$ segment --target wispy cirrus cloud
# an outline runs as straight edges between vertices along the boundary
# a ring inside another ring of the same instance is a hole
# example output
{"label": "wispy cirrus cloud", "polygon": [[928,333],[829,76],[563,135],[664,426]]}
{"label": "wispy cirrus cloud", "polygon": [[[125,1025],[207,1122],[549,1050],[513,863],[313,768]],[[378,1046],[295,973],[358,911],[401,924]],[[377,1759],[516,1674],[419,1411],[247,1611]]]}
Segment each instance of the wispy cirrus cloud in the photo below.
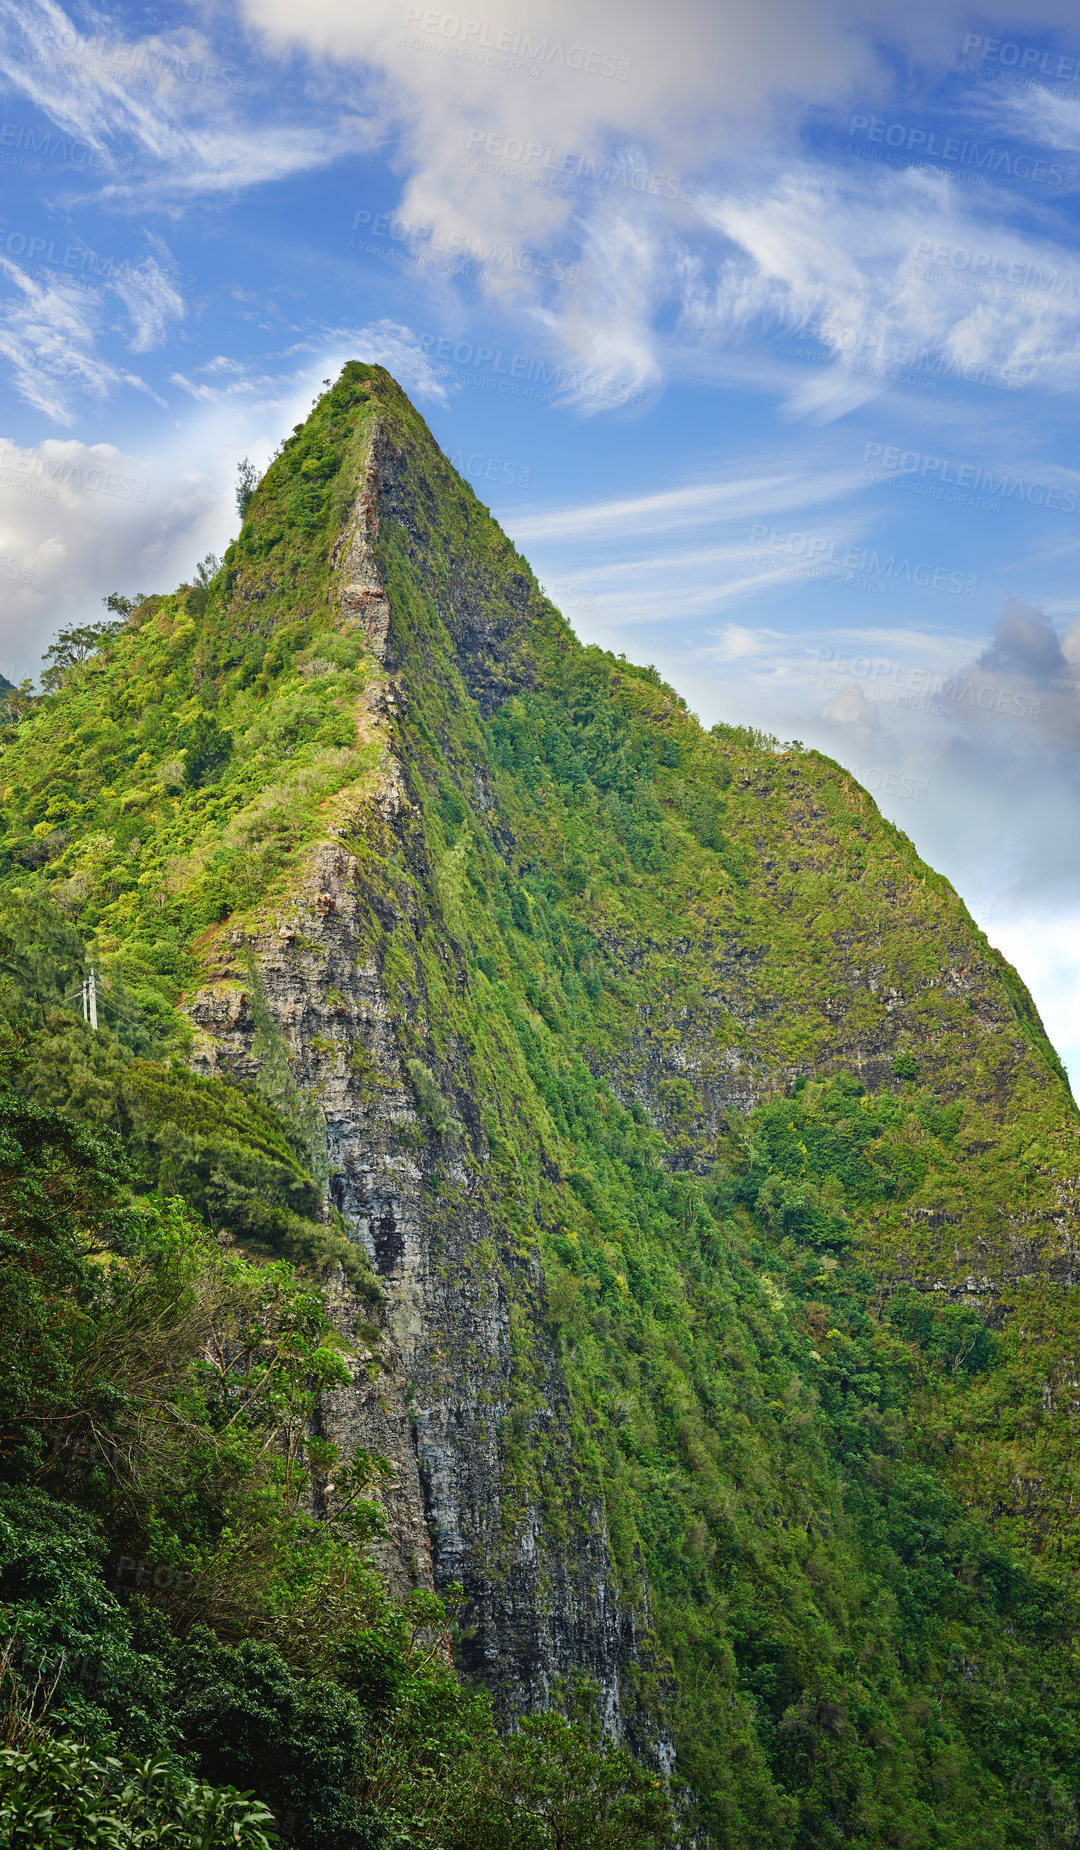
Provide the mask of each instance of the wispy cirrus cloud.
{"label": "wispy cirrus cloud", "polygon": [[1064,152],[1080,151],[1080,101],[1072,97],[1060,95],[1049,87],[1033,84],[1029,87],[974,90],[965,100],[969,111],[1005,135]]}
{"label": "wispy cirrus cloud", "polygon": [[[96,348],[100,303],[72,286],[39,283],[7,259],[0,257],[0,271],[12,286],[13,294],[0,303],[0,351],[10,364],[15,389],[31,405],[56,422],[71,426],[83,398],[100,403],[111,390],[122,383],[142,392],[150,390],[141,378],[104,357]],[[147,334],[157,323],[161,304],[149,311],[147,280],[129,277],[114,289],[127,294],[129,308],[134,308],[136,350],[144,350]]]}
{"label": "wispy cirrus cloud", "polygon": [[746,193],[717,193],[701,201],[702,218],[726,239],[727,248],[711,276],[700,258],[684,292],[683,329],[700,340],[725,340],[764,326],[814,339],[833,355],[837,370],[802,382],[788,402],[796,414],[838,415],[886,387],[891,367],[941,360],[962,376],[1017,389],[1032,383],[1062,391],[1080,384],[1080,270],[1071,254],[1049,239],[1004,222],[996,200],[980,214],[946,175],[884,170],[852,177],[807,162]]}
{"label": "wispy cirrus cloud", "polygon": [[185,304],[179,290],[175,264],[162,239],[153,238],[154,250],[139,263],[122,262],[112,267],[106,279],[107,289],[119,299],[127,311],[131,324],[130,351],[138,353],[148,352],[163,345],[171,323],[184,318]]}
{"label": "wispy cirrus cloud", "polygon": [[854,468],[846,471],[833,469],[758,473],[751,470],[716,481],[689,485],[648,495],[554,509],[523,516],[508,513],[516,537],[523,541],[563,540],[584,543],[613,539],[622,542],[651,531],[664,533],[723,520],[757,520],[766,515],[835,500],[853,488],[856,474]]}
{"label": "wispy cirrus cloud", "polygon": [[[517,544],[527,547],[547,583],[571,583],[579,594],[577,609],[591,615],[593,625],[672,625],[706,619],[723,609],[748,608],[762,599],[797,594],[807,580],[776,567],[791,564],[808,570],[807,561],[829,553],[839,556],[859,539],[868,515],[845,506],[856,485],[856,466],[836,463],[804,468],[801,455],[792,467],[777,467],[777,455],[765,451],[715,480],[688,483],[658,492],[521,513],[508,506],[498,516]],[[798,556],[761,548],[761,538],[794,528],[805,528]]]}
{"label": "wispy cirrus cloud", "polygon": [[95,261],[90,288],[60,270],[32,272],[0,254],[0,274],[10,286],[10,295],[0,299],[0,350],[12,366],[14,387],[23,398],[53,420],[70,426],[83,400],[100,403],[112,388],[124,384],[143,392],[150,390],[143,378],[101,352],[101,338],[110,300],[118,301],[126,313],[126,326],[108,328],[131,353],[145,354],[163,345],[172,324],[183,319],[186,311],[171,253],[160,237],[150,237],[151,249],[140,261]]}
{"label": "wispy cirrus cloud", "polygon": [[362,356],[368,362],[385,367],[408,393],[444,407],[449,402],[446,386],[433,367],[429,356],[409,327],[384,318],[359,328],[334,330],[327,338],[342,348],[344,357]]}
{"label": "wispy cirrus cloud", "polygon": [[170,374],[170,382],[196,401],[210,405],[222,405],[229,401],[244,398],[269,397],[273,402],[291,383],[287,374],[273,374],[231,356],[217,355],[211,360],[193,369],[191,375],[176,371]]}
{"label": "wispy cirrus cloud", "polygon": [[[80,31],[55,0],[10,0],[0,19],[0,81],[9,92],[22,97],[63,130],[103,153],[101,196],[118,204],[152,201],[176,209],[194,198],[220,196],[328,166],[347,149],[363,147],[371,126],[352,108],[328,114],[293,105],[287,93],[257,94],[246,67],[228,62],[192,27],[168,34],[138,34],[122,16],[96,15],[92,34]],[[121,170],[113,156],[120,147],[131,150],[135,161]]]}

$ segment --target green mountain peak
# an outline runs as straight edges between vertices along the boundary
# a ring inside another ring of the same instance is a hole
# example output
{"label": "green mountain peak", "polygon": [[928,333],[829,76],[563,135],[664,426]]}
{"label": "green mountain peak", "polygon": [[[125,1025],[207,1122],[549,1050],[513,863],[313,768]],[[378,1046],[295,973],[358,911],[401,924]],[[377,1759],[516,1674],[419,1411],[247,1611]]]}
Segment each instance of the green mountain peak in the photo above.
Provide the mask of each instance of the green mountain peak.
{"label": "green mountain peak", "polygon": [[[403,1601],[463,1588],[455,1661],[464,1680],[492,1690],[501,1722],[583,1700],[662,1782],[671,1774],[700,1843],[777,1846],[1069,1842],[1074,1834],[1075,1321],[1072,1284],[1079,1123],[1065,1076],[1025,988],[939,877],[845,770],[815,752],[726,725],[706,731],[659,674],[580,643],[388,373],[352,361],[280,449],[213,578],[137,604],[123,625],[6,728],[3,748],[5,917],[15,959],[4,1012],[35,1051],[16,1082],[32,1102],[119,1132],[146,1187],[174,1193],[260,1263],[283,1255],[308,1270],[351,1357],[312,1415],[326,1443],[388,1459],[374,1556],[386,1586]],[[68,1022],[83,960],[100,975],[102,1031]]]}

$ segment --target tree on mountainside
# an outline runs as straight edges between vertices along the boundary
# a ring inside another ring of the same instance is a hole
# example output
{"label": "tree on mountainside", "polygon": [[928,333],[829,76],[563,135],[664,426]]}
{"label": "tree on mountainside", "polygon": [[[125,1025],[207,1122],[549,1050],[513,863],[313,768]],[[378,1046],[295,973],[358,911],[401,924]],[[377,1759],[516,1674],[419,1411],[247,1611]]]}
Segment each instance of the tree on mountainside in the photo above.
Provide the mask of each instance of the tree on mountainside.
{"label": "tree on mountainside", "polygon": [[232,752],[233,742],[232,733],[222,727],[215,714],[202,712],[180,729],[179,739],[185,762],[185,781],[189,787],[198,787],[213,780],[224,768]]}
{"label": "tree on mountainside", "polygon": [[114,620],[75,626],[60,631],[56,640],[44,654],[43,660],[51,665],[43,672],[41,679],[42,692],[54,693],[64,685],[72,669],[94,655],[106,640],[115,634],[123,625],[120,621]]}
{"label": "tree on mountainside", "polygon": [[237,466],[235,493],[236,505],[241,523],[245,519],[256,490],[259,478],[257,470],[249,458],[245,457]]}

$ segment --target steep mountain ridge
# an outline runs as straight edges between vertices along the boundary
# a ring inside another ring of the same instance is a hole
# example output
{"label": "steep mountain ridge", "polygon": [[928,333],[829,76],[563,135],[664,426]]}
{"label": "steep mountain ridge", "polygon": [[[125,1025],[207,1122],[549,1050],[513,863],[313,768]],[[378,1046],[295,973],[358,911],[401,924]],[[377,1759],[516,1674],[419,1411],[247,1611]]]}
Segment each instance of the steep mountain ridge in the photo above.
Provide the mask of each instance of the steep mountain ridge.
{"label": "steep mountain ridge", "polygon": [[[545,1546],[539,1510],[523,1512],[510,1550],[503,1535],[499,1427],[513,1406],[508,1295],[486,1279],[474,1255],[495,1251],[490,1202],[468,1203],[469,1177],[459,1159],[450,1177],[466,1196],[462,1220],[440,1228],[424,1190],[424,1135],[394,1029],[394,1007],[364,927],[376,913],[384,930],[405,930],[413,982],[421,991],[423,939],[446,926],[428,897],[434,876],[419,827],[423,800],[394,749],[393,720],[409,697],[406,677],[383,672],[367,688],[358,721],[382,754],[376,784],[361,795],[348,788],[334,803],[328,834],[347,843],[358,830],[383,847],[397,842],[416,879],[412,888],[362,878],[358,857],[330,843],[313,851],[284,923],[244,940],[301,1086],[316,1097],[325,1119],[331,1200],[372,1261],[386,1294],[396,1362],[375,1395],[344,1391],[326,1398],[323,1417],[328,1435],[379,1450],[396,1465],[397,1488],[382,1494],[390,1524],[380,1555],[393,1586],[433,1584],[465,1583],[470,1596],[469,1664],[479,1673],[495,1673],[512,1703],[530,1706],[551,1700],[553,1679],[587,1671],[599,1685],[606,1722],[622,1729],[619,1675],[636,1650],[635,1614],[622,1611],[610,1557],[603,1502],[593,1496],[587,1533],[574,1548]],[[402,512],[400,478],[407,456],[375,421],[360,463],[359,492],[332,555],[332,583],[342,623],[360,629],[380,670],[401,662],[390,606],[375,557],[381,519],[399,522],[415,543],[415,519]],[[510,664],[516,630],[526,633],[527,609],[509,623],[484,617],[484,589],[459,568],[450,580],[450,611],[462,677],[491,703],[513,683]],[[201,1034],[194,1060],[199,1070],[255,1076],[255,1023],[242,989],[229,987],[244,971],[232,963],[186,1005]],[[543,1273],[535,1256],[519,1282],[542,1346]],[[545,1395],[554,1431],[566,1426],[566,1395],[550,1360]],[[483,1149],[483,1115],[476,1091],[454,1098]],[[424,1384],[426,1405],[406,1406],[406,1383]],[[401,1147],[411,1130],[419,1148]]]}
{"label": "steep mountain ridge", "polygon": [[[580,645],[388,374],[352,363],[271,465],[215,582],[140,604],[125,627],[17,729],[4,750],[7,880],[46,882],[145,1010],[182,1037],[195,1071],[263,1084],[282,1053],[297,1099],[317,1102],[327,1216],[365,1252],[383,1296],[377,1309],[338,1268],[329,1287],[340,1327],[361,1333],[348,1386],[323,1396],[327,1434],[386,1454],[396,1470],[379,1557],[394,1587],[464,1585],[459,1661],[514,1713],[558,1701],[565,1681],[590,1676],[607,1726],[695,1788],[716,1842],[1010,1842],[1009,1831],[1065,1829],[1067,1774],[1031,1722],[1017,1653],[1037,1648],[992,1549],[1020,1550],[1008,1573],[1071,1591],[1074,1572],[1077,1114],[1030,997],[951,892],[846,773],[817,754],[721,726],[706,734],[659,676]],[[943,1575],[914,1622],[901,1585],[929,1559]],[[996,1767],[1001,1729],[1020,1735],[1027,1761],[1008,1781]],[[1053,1645],[1067,1660],[1072,1620],[1057,1620]]]}

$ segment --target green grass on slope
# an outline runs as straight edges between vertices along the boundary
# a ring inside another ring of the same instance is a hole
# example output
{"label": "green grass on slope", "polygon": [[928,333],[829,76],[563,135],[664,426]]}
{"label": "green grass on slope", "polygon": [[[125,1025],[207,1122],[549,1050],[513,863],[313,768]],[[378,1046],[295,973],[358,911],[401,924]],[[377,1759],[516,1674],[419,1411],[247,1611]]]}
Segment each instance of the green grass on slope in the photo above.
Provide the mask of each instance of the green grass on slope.
{"label": "green grass on slope", "polygon": [[362,386],[345,384],[329,395],[268,470],[241,534],[209,589],[188,587],[138,605],[126,625],[85,662],[70,668],[62,689],[11,730],[3,755],[4,857],[9,880],[37,873],[95,937],[106,964],[128,971],[139,992],[173,1001],[198,970],[197,939],[230,913],[261,900],[318,829],[322,804],[371,770],[379,756],[357,733],[359,703],[373,671],[361,634],[341,632],[330,604],[330,540],[343,511],[339,476],[351,481],[364,446],[367,397]]}

